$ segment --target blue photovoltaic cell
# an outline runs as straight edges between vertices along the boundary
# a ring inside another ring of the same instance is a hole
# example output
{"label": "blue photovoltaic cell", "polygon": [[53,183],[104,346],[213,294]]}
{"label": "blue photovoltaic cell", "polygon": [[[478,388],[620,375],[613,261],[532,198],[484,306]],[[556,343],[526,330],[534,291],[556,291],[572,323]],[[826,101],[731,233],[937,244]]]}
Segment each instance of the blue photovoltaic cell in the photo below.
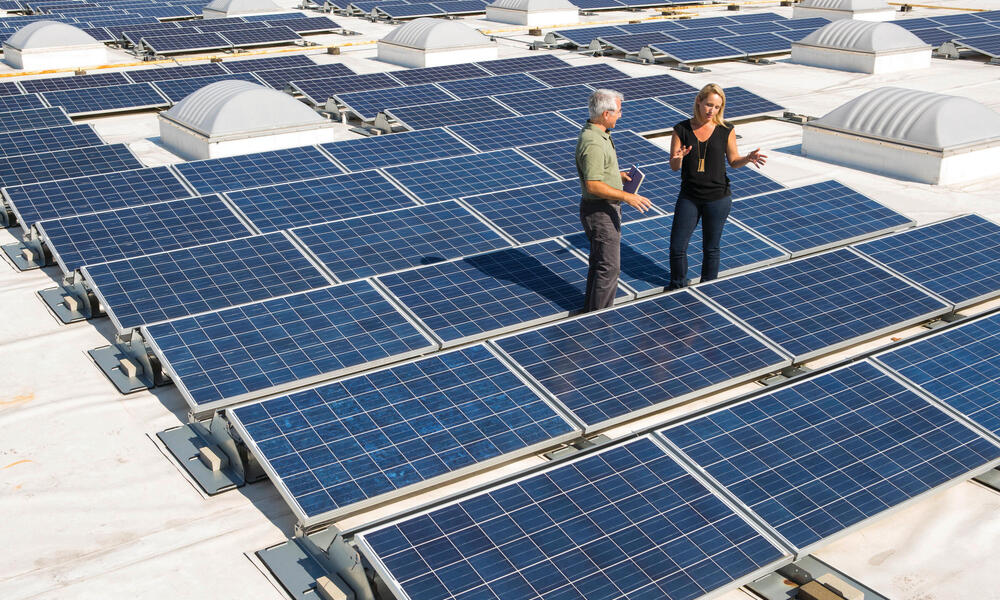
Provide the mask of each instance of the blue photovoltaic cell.
{"label": "blue photovoltaic cell", "polygon": [[628,78],[628,75],[605,63],[566,67],[555,69],[536,71],[532,72],[531,76],[542,81],[548,85],[553,87],[571,85],[596,81],[602,81]]}
{"label": "blue photovoltaic cell", "polygon": [[304,17],[293,19],[282,19],[279,25],[287,27],[299,34],[307,34],[334,31],[342,28],[339,24],[324,16],[317,16],[313,17]]}
{"label": "blue photovoltaic cell", "polygon": [[286,56],[280,56],[240,60],[226,60],[223,64],[229,71],[234,73],[243,72],[250,72],[308,66],[314,66],[317,64],[307,56],[303,55],[290,55]]}
{"label": "blue photovoltaic cell", "polygon": [[560,87],[496,95],[496,99],[523,115],[534,114],[586,106],[593,89],[581,84]]}
{"label": "blue photovoltaic cell", "polygon": [[[620,170],[627,170],[632,163],[640,165],[670,161],[670,152],[630,131],[623,131],[612,134]],[[520,150],[561,177],[566,179],[578,177],[574,153],[577,141],[576,138],[521,147]]]}
{"label": "blue photovoltaic cell", "polygon": [[716,25],[704,26],[694,28],[690,27],[682,30],[675,30],[670,32],[671,37],[681,41],[695,41],[710,40],[719,38],[732,36],[733,32]]}
{"label": "blue photovoltaic cell", "polygon": [[573,428],[484,346],[473,346],[232,410],[231,414],[248,434],[246,440],[276,476],[271,479],[303,516],[314,519],[345,507],[488,461],[499,456],[531,448],[572,432]]}
{"label": "blue photovoltaic cell", "polygon": [[956,36],[940,28],[928,28],[910,31],[918,38],[925,43],[929,44],[936,47],[946,42],[954,40]]}
{"label": "blue photovoltaic cell", "polygon": [[325,286],[330,283],[285,235],[275,233],[174,250],[162,253],[85,267],[85,274],[99,296],[106,311],[121,332],[135,327],[283,295]]}
{"label": "blue photovoltaic cell", "polygon": [[1000,34],[1000,28],[984,22],[979,23],[955,26],[945,26],[941,28],[952,34],[957,38],[961,38],[985,36],[996,35]]}
{"label": "blue photovoltaic cell", "polygon": [[20,223],[26,228],[41,220],[65,217],[191,196],[190,192],[167,167],[160,166],[89,176],[77,177],[9,187],[5,191]]}
{"label": "blue photovoltaic cell", "polygon": [[349,281],[510,246],[508,242],[453,200],[429,205],[402,209],[295,229],[293,232],[340,281]]}
{"label": "blue photovoltaic cell", "polygon": [[591,41],[603,36],[618,35],[626,32],[616,27],[611,25],[573,29],[565,29],[552,32],[558,38],[565,39],[578,46],[585,46],[589,45]]}
{"label": "blue photovoltaic cell", "polygon": [[229,22],[229,19],[220,19],[224,22],[216,23],[210,22],[218,19],[213,19],[208,21],[204,20],[200,21],[198,25],[191,28],[200,32],[209,32],[213,31],[221,33],[228,31],[234,31],[256,29],[267,28],[268,25],[257,22],[237,21],[239,22]]}
{"label": "blue photovoltaic cell", "polygon": [[16,111],[0,112],[0,132],[8,132],[57,127],[67,125],[73,125],[72,121],[61,107],[39,108]]}
{"label": "blue photovoltaic cell", "polygon": [[0,187],[14,186],[31,183],[76,177],[85,174],[99,174],[139,168],[143,166],[125,144],[114,144],[26,155],[0,157]]}
{"label": "blue photovoltaic cell", "polygon": [[159,81],[192,77],[199,77],[215,75],[224,75],[230,72],[219,63],[202,64],[179,66],[170,66],[159,68],[149,68],[138,70],[127,71],[128,77],[137,83],[142,82]]}
{"label": "blue photovoltaic cell", "polygon": [[249,15],[245,15],[241,18],[248,22],[258,22],[281,21],[291,19],[298,19],[303,18],[303,13],[297,12],[288,12],[290,13],[269,14]]}
{"label": "blue photovoltaic cell", "polygon": [[798,549],[802,550],[920,494],[988,465],[1000,455],[997,447],[866,361],[833,371],[662,431],[665,436]]}
{"label": "blue photovoltaic cell", "polygon": [[208,85],[222,81],[244,81],[260,85],[260,81],[251,72],[200,77],[193,77],[173,80],[157,81],[153,84],[172,102],[179,102],[192,93]]}
{"label": "blue photovoltaic cell", "polygon": [[858,250],[956,305],[963,305],[1000,294],[1000,225],[977,215],[968,215],[903,232],[899,234],[857,245]]}
{"label": "blue photovoltaic cell", "polygon": [[998,34],[986,36],[969,38],[963,38],[958,41],[961,45],[967,47],[987,56],[994,57],[1000,57],[1000,31]]}
{"label": "blue photovoltaic cell", "polygon": [[81,30],[88,35],[92,37],[97,41],[106,43],[116,41],[117,38],[104,27],[80,27]]}
{"label": "blue photovoltaic cell", "polygon": [[229,191],[318,177],[341,174],[342,170],[313,145],[258,153],[180,163],[174,168],[201,194]]}
{"label": "blue photovoltaic cell", "polygon": [[610,36],[602,36],[599,40],[601,43],[625,53],[636,53],[645,47],[654,44],[674,41],[674,39],[668,35],[659,31],[650,31],[646,32],[639,32]]}
{"label": "blue photovoltaic cell", "polygon": [[949,26],[982,23],[981,19],[973,13],[961,13],[956,14],[928,17],[928,19],[942,25]]}
{"label": "blue photovoltaic cell", "polygon": [[456,98],[433,84],[423,84],[403,87],[337,94],[336,99],[347,108],[348,112],[353,112],[363,119],[374,119],[380,111],[390,108],[451,101]]}
{"label": "blue photovoltaic cell", "polygon": [[39,95],[32,93],[30,94],[17,94],[4,96],[0,96],[0,111],[6,112],[24,110],[38,108],[46,108],[45,104]]}
{"label": "blue photovoltaic cell", "polygon": [[[643,133],[671,129],[675,124],[684,119],[686,115],[672,107],[666,106],[655,98],[641,98],[634,100],[625,100],[622,104],[622,113],[616,125],[615,129],[623,131],[627,130]],[[576,109],[564,110],[559,113],[582,125],[589,117],[589,109],[585,107]],[[532,137],[527,139],[536,140]]]}
{"label": "blue photovoltaic cell", "polygon": [[828,24],[832,21],[822,17],[810,17],[812,18],[793,19],[781,21],[782,24],[792,30],[797,30],[808,29],[815,30]]}
{"label": "blue photovoltaic cell", "polygon": [[774,33],[756,33],[733,36],[720,37],[718,40],[743,52],[749,56],[761,54],[769,54],[783,52],[789,52],[791,49],[791,41]]}
{"label": "blue photovoltaic cell", "polygon": [[337,94],[359,91],[397,87],[401,85],[397,80],[385,73],[369,73],[365,74],[313,79],[293,80],[287,84],[292,88],[303,94],[312,105],[324,105],[328,99]]}
{"label": "blue photovoltaic cell", "polygon": [[133,25],[111,26],[107,27],[108,30],[132,46],[139,46],[142,38],[146,36],[177,35],[190,33],[194,33],[196,30],[186,30],[176,25],[176,22]]}
{"label": "blue photovoltaic cell", "polygon": [[24,93],[12,80],[7,82],[0,82],[0,96],[16,95]]}
{"label": "blue photovoltaic cell", "polygon": [[412,162],[416,159],[428,160],[470,154],[475,151],[457,138],[441,128],[325,143],[320,146],[326,150],[349,171],[353,172],[368,169],[397,165]]}
{"label": "blue photovoltaic cell", "polygon": [[403,185],[418,198],[426,202],[437,202],[492,190],[498,190],[551,181],[556,179],[546,171],[512,149],[439,159],[425,162],[388,167],[383,170]]}
{"label": "blue photovoltaic cell", "polygon": [[450,130],[466,141],[482,151],[516,147],[526,139],[537,141],[557,140],[570,138],[578,134],[580,127],[553,113],[540,113],[540,114],[485,121],[449,126]]}
{"label": "blue photovoltaic cell", "polygon": [[254,29],[232,31],[228,30],[220,32],[221,36],[236,47],[247,47],[272,44],[291,43],[302,39],[297,33],[285,26],[275,26],[271,27],[262,27]]}
{"label": "blue photovoltaic cell", "polygon": [[681,63],[689,63],[730,58],[737,58],[743,56],[742,52],[712,39],[669,42],[656,45],[652,48]]}
{"label": "blue photovoltaic cell", "polygon": [[169,102],[150,82],[130,84],[46,92],[40,95],[51,105],[64,107],[67,113],[74,116],[153,107],[167,107]]}
{"label": "blue photovoltaic cell", "polygon": [[0,156],[11,156],[23,154],[32,154],[92,146],[99,146],[105,143],[96,132],[91,125],[65,125],[65,126],[42,129],[35,129],[0,133]]}
{"label": "blue photovoltaic cell", "polygon": [[590,429],[638,416],[656,408],[708,393],[723,385],[730,385],[780,369],[790,361],[688,292],[684,291],[561,322],[498,340],[494,342]]}
{"label": "blue photovoltaic cell", "polygon": [[377,171],[364,171],[229,192],[225,194],[261,232],[268,232],[415,205],[415,201]]}
{"label": "blue photovoltaic cell", "polygon": [[512,73],[504,75],[494,75],[483,77],[442,82],[437,85],[460,98],[472,98],[510,92],[542,89],[548,86],[525,73]]}
{"label": "blue photovoltaic cell", "polygon": [[983,11],[975,13],[976,16],[981,19],[990,22],[1000,22],[1000,10],[994,10],[990,11]]}
{"label": "blue photovoltaic cell", "polygon": [[553,240],[516,248],[503,250],[383,276],[377,278],[431,330],[446,343],[457,343],[546,320],[553,320],[583,307],[588,264]]}
{"label": "blue photovoltaic cell", "polygon": [[[730,119],[753,116],[764,113],[782,110],[782,106],[774,103],[743,88],[736,86],[723,89],[726,95],[725,118]],[[689,116],[693,106],[695,94],[689,93],[683,93],[659,97],[658,99],[683,112],[685,116]]]}
{"label": "blue photovoltaic cell", "polygon": [[789,19],[786,17],[773,13],[747,13],[728,15],[726,19],[740,23],[774,22],[783,22]]}
{"label": "blue photovoltaic cell", "polygon": [[940,24],[927,18],[910,18],[908,19],[898,19],[893,21],[894,24],[910,31],[922,29],[938,27]]}
{"label": "blue photovoltaic cell", "polygon": [[583,10],[596,10],[614,8],[622,8],[626,5],[616,0],[572,0],[572,4]]}
{"label": "blue photovoltaic cell", "polygon": [[442,81],[477,78],[491,74],[474,63],[464,63],[462,64],[444,65],[440,66],[400,70],[391,72],[393,76],[407,86]]}
{"label": "blue photovoltaic cell", "polygon": [[700,291],[800,360],[832,350],[846,343],[866,339],[883,332],[945,312],[946,305],[847,249],[841,249],[748,273],[704,283],[699,286]]}
{"label": "blue photovoltaic cell", "polygon": [[536,55],[478,62],[476,64],[491,73],[496,74],[502,74],[527,72],[568,66],[568,63],[550,54],[540,54]]}
{"label": "blue photovoltaic cell", "polygon": [[404,18],[442,16],[446,13],[441,8],[429,3],[422,3],[418,4],[399,4],[376,6],[375,10],[380,13],[391,19],[396,18]]}
{"label": "blue photovoltaic cell", "polygon": [[774,567],[785,555],[647,436],[594,453],[449,504],[358,535],[361,548],[413,600],[463,600],[650,599],[693,600]]}
{"label": "blue photovoltaic cell", "polygon": [[829,180],[800,187],[781,190],[733,203],[730,215],[794,254],[847,243],[912,225],[912,220],[834,180]]}
{"label": "blue photovoltaic cell", "polygon": [[19,83],[26,93],[48,92],[53,91],[128,84],[132,82],[122,73],[113,72],[88,75],[61,76],[38,79],[20,80]]}
{"label": "blue photovoltaic cell", "polygon": [[875,357],[879,361],[977,424],[996,435],[1000,435],[1000,397],[997,393],[1000,377],[1000,316],[993,315],[958,326]]}
{"label": "blue photovoltaic cell", "polygon": [[608,88],[621,92],[627,100],[653,97],[676,93],[696,93],[698,89],[670,75],[663,74],[650,76],[598,82],[591,84],[595,87]]}
{"label": "blue photovoltaic cell", "polygon": [[362,280],[145,327],[148,339],[152,341],[172,378],[190,404],[195,408],[234,402],[292,386],[357,370],[389,358],[400,359],[433,349],[432,344],[387,300],[366,281]]}
{"label": "blue photovoltaic cell", "polygon": [[711,17],[691,19],[682,21],[682,24],[689,29],[702,29],[708,27],[720,27],[734,24],[733,20],[726,16],[721,16],[717,17]]}
{"label": "blue photovoltaic cell", "polygon": [[726,29],[738,35],[744,35],[766,33],[775,33],[780,34],[789,31],[787,27],[784,27],[779,21],[760,21],[762,22],[740,24],[730,25],[726,25]]}
{"label": "blue photovoltaic cell", "polygon": [[[665,216],[622,224],[621,232],[621,280],[642,295],[659,292],[670,285],[670,266],[669,257],[672,216]],[[787,258],[788,254],[770,245],[736,223],[728,223],[723,231],[719,272],[722,276],[739,272]],[[698,226],[693,233],[687,250],[688,276],[691,280],[698,278],[702,262],[702,231]],[[586,254],[590,251],[590,243],[583,232],[568,236],[566,240]]]}
{"label": "blue photovoltaic cell", "polygon": [[155,54],[160,54],[230,48],[232,44],[216,32],[201,33],[186,33],[147,35],[143,35],[140,42]]}
{"label": "blue photovoltaic cell", "polygon": [[55,260],[67,274],[83,266],[248,236],[252,233],[219,197],[212,195],[171,201],[45,221],[37,224]]}
{"label": "blue photovoltaic cell", "polygon": [[503,119],[509,117],[516,116],[516,113],[488,97],[482,97],[404,107],[400,107],[387,109],[387,113],[408,128],[413,130],[433,128],[446,125],[467,123],[485,120]]}
{"label": "blue photovoltaic cell", "polygon": [[618,25],[616,27],[630,34],[634,34],[656,32],[667,32],[678,29],[687,29],[680,21],[670,20],[651,20],[637,23],[633,23]]}
{"label": "blue photovoltaic cell", "polygon": [[479,13],[485,12],[486,3],[481,0],[445,0],[434,2],[434,4],[439,7],[447,13],[453,15]]}

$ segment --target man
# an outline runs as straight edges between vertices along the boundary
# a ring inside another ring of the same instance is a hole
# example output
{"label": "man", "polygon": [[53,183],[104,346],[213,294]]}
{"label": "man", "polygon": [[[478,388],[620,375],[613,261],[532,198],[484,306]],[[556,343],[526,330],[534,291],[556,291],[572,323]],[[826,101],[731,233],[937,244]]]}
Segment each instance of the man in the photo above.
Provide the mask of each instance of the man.
{"label": "man", "polygon": [[598,89],[591,94],[589,101],[589,119],[579,134],[576,150],[576,165],[581,182],[582,194],[580,212],[583,229],[590,242],[589,268],[583,312],[588,312],[612,306],[615,298],[620,267],[621,201],[643,212],[651,208],[651,202],[646,197],[622,191],[622,182],[630,179],[619,168],[615,149],[610,134],[621,114],[622,94],[614,90]]}

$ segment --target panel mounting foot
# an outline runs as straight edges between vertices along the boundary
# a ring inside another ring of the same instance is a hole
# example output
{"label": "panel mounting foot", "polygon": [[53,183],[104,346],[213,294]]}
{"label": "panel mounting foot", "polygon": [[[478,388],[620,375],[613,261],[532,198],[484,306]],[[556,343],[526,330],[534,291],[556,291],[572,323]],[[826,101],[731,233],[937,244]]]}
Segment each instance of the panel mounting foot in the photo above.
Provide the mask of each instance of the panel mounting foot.
{"label": "panel mounting foot", "polygon": [[257,552],[258,557],[293,600],[314,600],[318,598],[342,598],[352,600],[373,600],[377,597],[384,598],[392,597],[381,594],[377,596],[373,593],[373,587],[357,550],[346,542],[334,526],[308,535],[295,537],[286,542]]}
{"label": "panel mounting foot", "polygon": [[228,452],[216,442],[211,429],[202,424],[196,422],[156,433],[158,437],[179,463],[209,496],[242,486],[246,483],[237,452],[235,461],[231,459]]}
{"label": "panel mounting foot", "polygon": [[746,588],[755,595],[766,600],[787,600],[794,597],[805,597],[805,594],[800,594],[799,588],[808,585],[812,587],[821,586],[837,597],[853,600],[889,600],[886,596],[880,594],[815,557],[807,554],[801,559],[759,579],[747,585]]}
{"label": "panel mounting foot", "polygon": [[75,285],[71,284],[49,289],[40,290],[38,294],[54,314],[64,323],[71,323],[91,318],[100,314],[99,303],[95,296],[81,284]]}
{"label": "panel mounting foot", "polygon": [[803,366],[790,366],[784,368],[778,373],[772,376],[760,380],[760,384],[767,386],[777,385],[799,376],[809,373],[811,370]]}
{"label": "panel mounting foot", "polygon": [[992,469],[973,478],[973,480],[1000,493],[1000,469]]}
{"label": "panel mounting foot", "polygon": [[9,258],[19,270],[24,271],[40,268],[44,265],[44,258],[37,253],[32,247],[22,241],[3,245],[2,248]]}
{"label": "panel mounting foot", "polygon": [[127,341],[121,340],[115,344],[90,350],[88,353],[98,366],[123,394],[127,394],[144,389],[148,389],[166,383],[158,358],[146,347],[140,333],[137,331],[132,333]]}

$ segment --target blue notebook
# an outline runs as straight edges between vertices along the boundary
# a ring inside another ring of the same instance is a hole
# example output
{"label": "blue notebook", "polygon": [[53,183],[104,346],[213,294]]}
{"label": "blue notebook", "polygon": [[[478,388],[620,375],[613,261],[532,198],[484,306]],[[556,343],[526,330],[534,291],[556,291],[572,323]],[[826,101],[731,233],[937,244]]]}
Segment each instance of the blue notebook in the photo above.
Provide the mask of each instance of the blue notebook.
{"label": "blue notebook", "polygon": [[626,173],[631,180],[629,181],[623,182],[623,191],[634,194],[637,193],[644,179],[644,174],[637,166],[633,165],[630,170]]}

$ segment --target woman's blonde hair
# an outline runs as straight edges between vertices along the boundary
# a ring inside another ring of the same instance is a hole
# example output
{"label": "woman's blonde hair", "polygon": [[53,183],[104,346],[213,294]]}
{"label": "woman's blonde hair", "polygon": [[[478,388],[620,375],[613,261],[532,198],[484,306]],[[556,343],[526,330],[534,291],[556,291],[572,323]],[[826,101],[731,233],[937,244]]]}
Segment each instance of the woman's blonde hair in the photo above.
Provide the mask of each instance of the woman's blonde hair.
{"label": "woman's blonde hair", "polygon": [[714,83],[709,83],[702,88],[696,96],[693,108],[692,115],[697,116],[698,112],[698,104],[710,95],[715,94],[719,96],[722,103],[720,109],[712,118],[713,122],[717,125],[726,126],[724,119],[724,112],[726,101],[726,97],[722,87]]}

